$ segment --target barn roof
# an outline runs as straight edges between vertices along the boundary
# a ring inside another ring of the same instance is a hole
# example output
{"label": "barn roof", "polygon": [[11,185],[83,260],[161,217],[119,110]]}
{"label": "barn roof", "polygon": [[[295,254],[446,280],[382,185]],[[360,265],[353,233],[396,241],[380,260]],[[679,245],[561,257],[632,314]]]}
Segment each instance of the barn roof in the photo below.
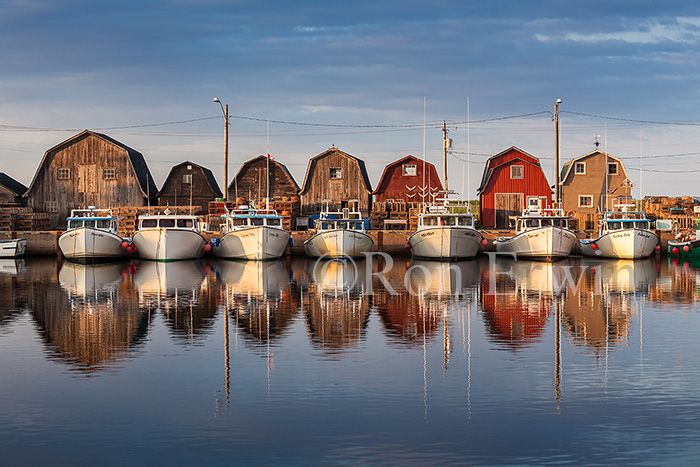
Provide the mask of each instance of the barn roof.
{"label": "barn roof", "polygon": [[46,151],[33,178],[31,183],[25,194],[25,197],[32,188],[47,159],[48,155],[62,147],[70,144],[80,138],[86,135],[93,135],[119,147],[126,151],[139,184],[142,192],[144,196],[155,196],[158,191],[145,159],[141,153],[106,135],[88,130],[84,131],[60,143]]}
{"label": "barn roof", "polygon": [[385,166],[384,170],[375,190],[374,189],[373,194],[377,194],[382,186],[382,185],[390,167],[402,164],[409,161],[413,161],[426,164],[424,165],[430,169],[430,167],[435,168],[434,164],[420,159],[412,155],[408,155],[400,159]]}
{"label": "barn roof", "polygon": [[[606,155],[606,153],[602,151],[596,149],[596,150],[578,157],[567,162],[563,166],[560,175],[560,184],[563,184],[569,175],[572,168],[575,164],[574,163],[583,159],[597,154]],[[621,160],[608,154],[607,153],[608,158],[612,159],[619,163],[623,170],[625,175],[625,178],[629,178],[623,164]]]}
{"label": "barn roof", "polygon": [[[285,165],[278,161],[274,159],[270,159],[270,163],[274,164],[280,168],[286,173],[288,177],[293,183],[298,193],[300,188],[298,184],[291,173]],[[241,166],[236,175],[234,181],[240,175],[245,167],[253,164],[261,159],[265,159],[267,157],[264,155],[260,155],[247,161]],[[234,180],[230,183],[233,184]]]}
{"label": "barn roof", "polygon": [[0,184],[15,194],[15,196],[21,196],[27,191],[27,187],[22,184],[8,175],[4,173],[0,172]]}
{"label": "barn roof", "polygon": [[[510,163],[515,160],[518,160],[535,166],[541,168],[539,159],[512,145],[511,147],[489,158],[486,162],[480,185],[477,190],[477,193],[481,193],[485,188],[487,186],[490,179],[496,169],[502,166]],[[516,151],[527,158],[519,157],[517,157],[498,163],[498,159],[512,151]],[[527,157],[533,159],[528,161]]]}
{"label": "barn roof", "polygon": [[310,159],[305,176],[301,192],[302,195],[307,191],[311,182],[310,175],[313,166],[315,166],[317,160],[334,152],[353,160],[358,164],[366,188],[371,194],[372,190],[371,185],[364,161],[358,158],[333,147]]}
{"label": "barn roof", "polygon": [[184,165],[191,165],[198,168],[202,171],[206,178],[208,183],[214,192],[216,197],[224,196],[211,170],[205,167],[190,161],[185,161],[172,167],[164,183],[162,188],[164,188],[168,181],[171,177],[176,168],[180,167]]}

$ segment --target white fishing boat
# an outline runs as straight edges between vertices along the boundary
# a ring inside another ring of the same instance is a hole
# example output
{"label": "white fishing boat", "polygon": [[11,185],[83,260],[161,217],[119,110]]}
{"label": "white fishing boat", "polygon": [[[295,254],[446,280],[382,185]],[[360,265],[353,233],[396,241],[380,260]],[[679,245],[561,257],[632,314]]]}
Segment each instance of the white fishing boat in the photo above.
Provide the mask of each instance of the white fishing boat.
{"label": "white fishing boat", "polygon": [[148,214],[140,216],[138,222],[138,230],[133,236],[133,243],[136,247],[140,258],[158,261],[174,261],[201,258],[205,253],[205,247],[208,243],[200,232],[198,217],[195,215],[171,214],[168,209],[162,214]]}
{"label": "white fishing boat", "polygon": [[365,231],[365,219],[363,219],[359,210],[359,200],[350,200],[347,208],[343,208],[342,211],[330,211],[329,207],[331,200],[323,200],[324,208],[316,222],[316,233],[304,243],[306,255],[313,258],[357,258],[364,257],[364,253],[371,251],[374,244],[372,237]]}
{"label": "white fishing boat", "polygon": [[647,218],[645,213],[640,211],[625,211],[623,206],[623,210],[606,212],[600,224],[599,236],[594,239],[587,239],[581,240],[581,253],[586,256],[595,256],[607,258],[630,259],[638,259],[650,257],[659,241],[659,237],[651,230],[651,221]]}
{"label": "white fishing boat", "polygon": [[128,253],[122,246],[123,238],[118,235],[118,218],[113,215],[110,209],[97,209],[93,206],[86,209],[76,209],[71,211],[71,215],[67,219],[67,230],[61,234],[58,240],[59,248],[66,259],[74,261],[100,261],[124,258]]}
{"label": "white fishing boat", "polygon": [[419,213],[417,230],[409,237],[408,242],[412,255],[417,258],[431,260],[457,260],[474,258],[477,254],[483,238],[482,234],[475,228],[473,215],[469,210],[467,206],[461,203],[452,203],[445,197],[444,199],[424,206],[423,212]]}
{"label": "white fishing boat", "polygon": [[282,228],[283,218],[271,209],[250,209],[246,206],[240,206],[239,208],[225,214],[226,223],[223,227],[224,235],[215,241],[213,251],[217,257],[228,259],[263,260],[278,259],[283,255],[289,242],[291,234]]}
{"label": "white fishing boat", "polygon": [[4,240],[0,240],[0,258],[15,258],[24,255],[26,248],[26,239],[6,239]]}
{"label": "white fishing boat", "polygon": [[563,259],[569,256],[577,239],[576,235],[568,229],[568,218],[561,209],[525,209],[522,214],[516,218],[516,235],[512,237],[499,237],[494,240],[497,252],[515,254],[517,258],[551,261]]}

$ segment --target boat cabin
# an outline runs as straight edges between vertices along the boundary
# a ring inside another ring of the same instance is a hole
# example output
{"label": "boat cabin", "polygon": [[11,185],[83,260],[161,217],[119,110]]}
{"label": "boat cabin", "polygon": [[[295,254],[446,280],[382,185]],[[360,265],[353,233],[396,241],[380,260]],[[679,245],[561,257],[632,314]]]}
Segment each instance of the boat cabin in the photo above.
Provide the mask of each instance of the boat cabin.
{"label": "boat cabin", "polygon": [[472,215],[451,213],[443,213],[439,214],[425,214],[419,218],[419,227],[449,226],[468,227],[474,228],[474,219]]}
{"label": "boat cabin", "polygon": [[227,228],[230,230],[251,227],[266,226],[278,228],[282,229],[282,222],[283,218],[277,214],[275,210],[245,210],[241,209],[232,211],[230,216],[227,216]]}
{"label": "boat cabin", "polygon": [[139,230],[160,228],[161,229],[172,229],[197,230],[198,221],[196,216],[181,216],[165,215],[161,216],[155,215],[150,216],[144,216],[139,219]]}
{"label": "boat cabin", "polygon": [[331,211],[330,207],[334,200],[324,199],[322,202],[323,206],[323,210],[316,221],[316,228],[320,230],[365,230],[365,221],[362,217],[360,210],[360,204],[359,200],[353,199],[348,201],[347,207],[343,208],[339,211]]}
{"label": "boat cabin", "polygon": [[615,231],[630,229],[634,229],[651,230],[651,221],[646,218],[646,214],[643,212],[608,212],[602,222],[602,232],[605,233]]}
{"label": "boat cabin", "polygon": [[526,210],[523,214],[517,218],[516,228],[517,232],[521,232],[544,227],[558,227],[568,229],[568,216],[566,216],[562,210],[554,209],[539,209],[535,210]]}
{"label": "boat cabin", "polygon": [[111,211],[107,209],[98,209],[90,208],[88,209],[79,209],[71,211],[71,216],[67,218],[67,229],[72,230],[83,227],[95,228],[101,230],[110,231],[116,233],[118,228],[117,222],[117,218],[113,216]]}
{"label": "boat cabin", "polygon": [[316,221],[317,228],[320,230],[357,230],[361,231],[365,230],[364,225],[364,220],[360,219],[331,219],[320,219]]}

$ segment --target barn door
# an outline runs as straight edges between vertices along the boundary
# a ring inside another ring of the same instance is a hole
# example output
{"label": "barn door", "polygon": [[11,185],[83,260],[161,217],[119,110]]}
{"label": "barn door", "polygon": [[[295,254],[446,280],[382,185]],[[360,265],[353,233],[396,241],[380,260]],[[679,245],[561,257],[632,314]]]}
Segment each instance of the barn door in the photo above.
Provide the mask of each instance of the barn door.
{"label": "barn door", "polygon": [[523,205],[523,194],[495,194],[495,206],[496,228],[503,229],[507,229],[511,228],[510,223],[510,219],[522,213]]}
{"label": "barn door", "polygon": [[96,165],[93,164],[89,165],[78,165],[78,191],[81,193],[96,193],[97,189],[97,169]]}

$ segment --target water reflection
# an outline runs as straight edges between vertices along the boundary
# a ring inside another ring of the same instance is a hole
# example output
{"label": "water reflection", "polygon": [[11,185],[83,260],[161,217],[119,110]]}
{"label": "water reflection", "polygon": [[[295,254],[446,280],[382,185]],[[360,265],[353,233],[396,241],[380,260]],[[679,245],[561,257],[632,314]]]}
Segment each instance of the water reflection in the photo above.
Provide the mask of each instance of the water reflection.
{"label": "water reflection", "polygon": [[28,300],[23,291],[26,290],[22,285],[22,281],[17,278],[26,274],[25,259],[8,259],[2,258],[0,262],[0,295],[0,327],[11,320],[22,312],[28,305]]}
{"label": "water reflection", "polygon": [[264,261],[235,261],[219,260],[216,264],[217,277],[223,288],[226,310],[231,312],[237,326],[244,331],[250,342],[256,345],[265,345],[281,335],[291,322],[300,303],[299,294],[291,287],[290,274],[282,260]]}
{"label": "water reflection", "polygon": [[367,294],[366,261],[344,261],[340,260],[318,261],[306,260],[305,265],[308,286],[302,297],[302,306],[304,310],[312,344],[330,355],[339,353],[348,349],[357,349],[366,331],[373,296]]}
{"label": "water reflection", "polygon": [[119,263],[100,265],[84,265],[64,262],[58,273],[58,284],[54,281],[35,283],[31,313],[52,356],[66,362],[73,364],[75,369],[91,374],[110,367],[114,362],[123,360],[131,349],[146,336],[148,319],[147,315],[139,310],[133,289],[121,280],[127,264]]}
{"label": "water reflection", "polygon": [[192,343],[211,330],[219,298],[216,288],[211,286],[210,281],[205,278],[211,270],[211,266],[201,259],[172,262],[140,261],[132,274],[133,285],[138,293],[138,301],[141,307],[149,312],[160,312],[175,338]]}

